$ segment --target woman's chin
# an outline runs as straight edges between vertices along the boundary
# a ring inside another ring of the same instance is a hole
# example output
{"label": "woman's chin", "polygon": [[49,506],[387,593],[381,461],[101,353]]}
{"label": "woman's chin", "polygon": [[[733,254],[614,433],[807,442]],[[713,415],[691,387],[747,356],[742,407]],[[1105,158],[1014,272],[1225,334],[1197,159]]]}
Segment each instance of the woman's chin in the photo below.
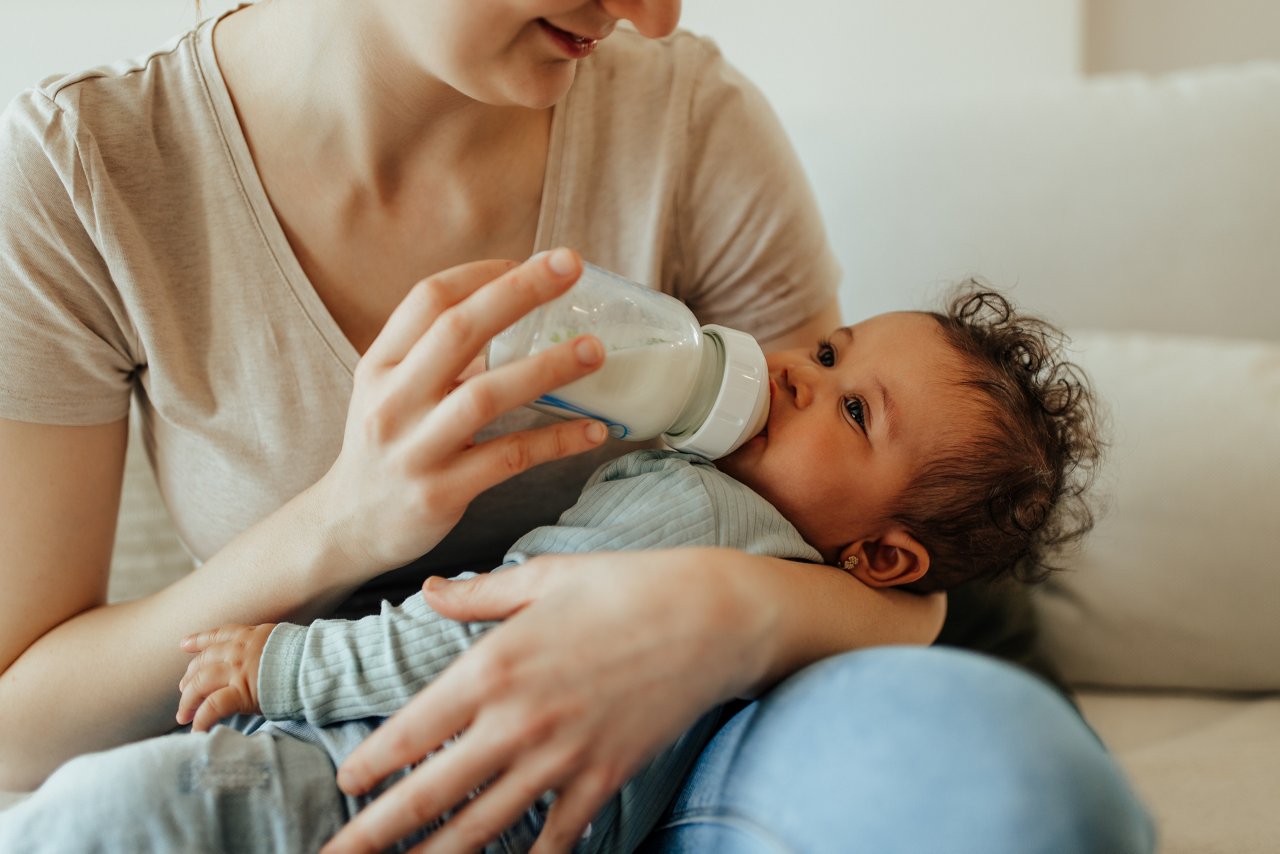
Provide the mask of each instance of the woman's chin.
{"label": "woman's chin", "polygon": [[576,76],[576,61],[561,61],[546,64],[509,82],[505,88],[507,97],[511,105],[534,110],[541,110],[551,108],[565,97]]}

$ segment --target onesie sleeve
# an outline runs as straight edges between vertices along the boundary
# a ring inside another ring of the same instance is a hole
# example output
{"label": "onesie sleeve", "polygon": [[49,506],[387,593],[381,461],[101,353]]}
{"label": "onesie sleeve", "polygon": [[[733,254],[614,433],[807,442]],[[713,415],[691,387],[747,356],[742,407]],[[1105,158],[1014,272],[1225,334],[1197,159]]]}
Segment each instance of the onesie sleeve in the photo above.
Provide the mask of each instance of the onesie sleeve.
{"label": "onesie sleeve", "polygon": [[761,92],[723,58],[712,42],[698,39],[704,57],[692,96],[686,176],[676,207],[685,292],[679,294],[704,323],[716,323],[748,330],[763,341],[788,332],[834,301],[840,274],[811,187],[786,133]]}
{"label": "onesie sleeve", "polygon": [[[380,613],[357,620],[319,620],[306,627],[282,623],[270,634],[259,666],[258,689],[262,714],[271,719],[304,719],[316,726],[374,716],[388,716],[398,710],[497,623],[492,621],[467,623],[450,620],[431,610],[419,592],[412,595],[397,606],[384,601]],[[475,573],[462,573],[458,579],[472,577]]]}
{"label": "onesie sleeve", "polygon": [[0,365],[0,417],[26,421],[67,424],[106,423],[126,417],[136,359],[120,299],[95,235],[92,194],[82,162],[73,121],[43,90],[30,90],[13,101],[0,117],[0,261]]}

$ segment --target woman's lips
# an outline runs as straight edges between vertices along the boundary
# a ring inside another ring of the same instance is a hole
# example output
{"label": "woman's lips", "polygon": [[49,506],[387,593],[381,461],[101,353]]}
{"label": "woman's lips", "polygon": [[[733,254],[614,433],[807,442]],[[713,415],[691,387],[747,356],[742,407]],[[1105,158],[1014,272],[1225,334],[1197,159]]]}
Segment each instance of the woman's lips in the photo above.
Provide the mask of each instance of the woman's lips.
{"label": "woman's lips", "polygon": [[598,43],[597,39],[580,36],[555,26],[544,19],[539,19],[538,23],[554,44],[571,59],[581,59],[591,54]]}

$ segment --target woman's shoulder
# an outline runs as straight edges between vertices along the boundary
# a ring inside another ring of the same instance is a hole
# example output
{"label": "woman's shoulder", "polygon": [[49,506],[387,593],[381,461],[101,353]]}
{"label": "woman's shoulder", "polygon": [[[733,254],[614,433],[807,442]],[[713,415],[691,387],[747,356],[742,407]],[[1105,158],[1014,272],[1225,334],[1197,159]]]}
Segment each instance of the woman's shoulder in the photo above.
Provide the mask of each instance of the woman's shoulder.
{"label": "woman's shoulder", "polygon": [[1,123],[6,138],[25,132],[47,142],[66,136],[79,143],[79,147],[91,146],[99,157],[109,158],[114,141],[136,156],[148,148],[138,144],[140,139],[153,139],[159,147],[179,114],[200,108],[209,99],[193,97],[205,86],[195,43],[199,32],[192,30],[143,55],[71,73],[53,74],[16,96],[6,109]]}

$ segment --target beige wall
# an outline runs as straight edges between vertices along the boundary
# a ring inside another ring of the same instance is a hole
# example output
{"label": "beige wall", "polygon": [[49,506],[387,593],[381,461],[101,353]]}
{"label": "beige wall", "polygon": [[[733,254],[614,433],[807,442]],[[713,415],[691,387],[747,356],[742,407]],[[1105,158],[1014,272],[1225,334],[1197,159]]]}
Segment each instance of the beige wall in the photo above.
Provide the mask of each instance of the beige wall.
{"label": "beige wall", "polygon": [[1280,3],[1275,0],[1084,0],[1085,71],[1090,73],[1128,70],[1157,72],[1208,65],[1260,59],[1280,59]]}

